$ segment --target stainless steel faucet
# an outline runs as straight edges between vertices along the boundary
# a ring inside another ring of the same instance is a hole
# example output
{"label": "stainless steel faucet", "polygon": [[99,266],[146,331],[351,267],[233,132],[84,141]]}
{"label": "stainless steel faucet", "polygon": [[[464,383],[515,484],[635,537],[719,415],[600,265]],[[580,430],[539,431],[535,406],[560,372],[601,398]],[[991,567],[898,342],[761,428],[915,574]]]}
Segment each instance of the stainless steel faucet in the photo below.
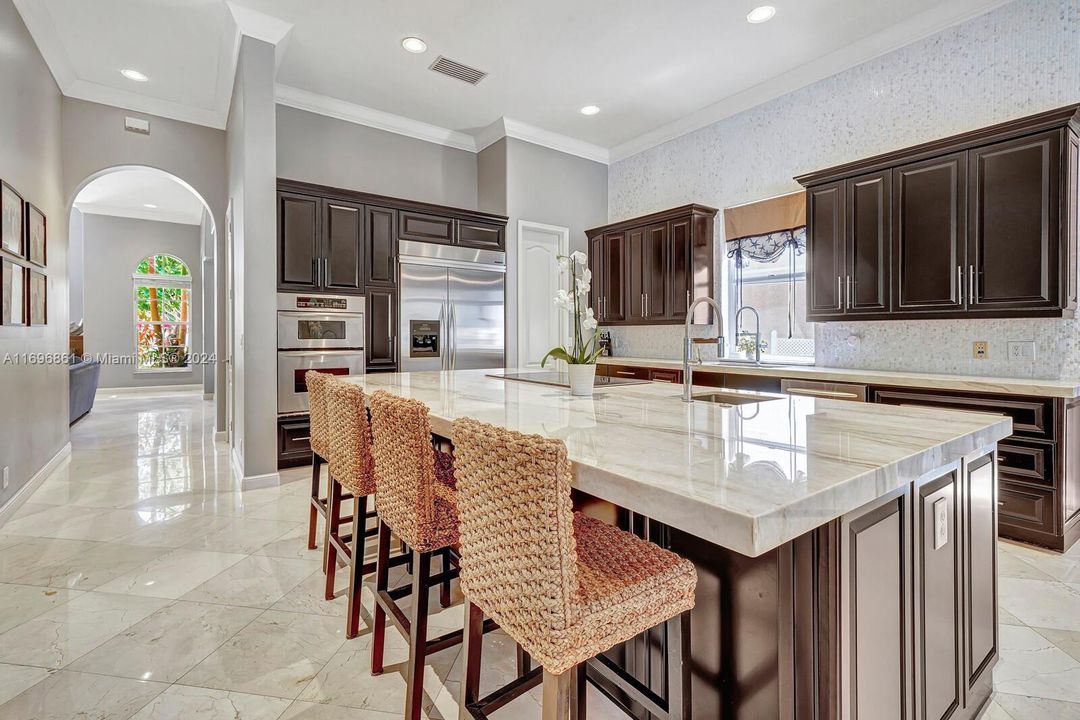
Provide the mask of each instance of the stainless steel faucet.
{"label": "stainless steel faucet", "polygon": [[751,306],[744,305],[736,312],[735,320],[736,342],[738,341],[741,314],[745,311],[750,311],[753,315],[755,319],[754,344],[754,360],[755,364],[760,364],[760,345],[761,341],[760,334],[760,317],[758,311]]}
{"label": "stainless steel faucet", "polygon": [[693,402],[692,391],[692,372],[691,359],[693,352],[693,345],[698,344],[716,344],[718,348],[718,357],[724,357],[724,336],[720,334],[712,338],[690,338],[690,328],[696,307],[702,303],[708,303],[714,309],[717,325],[721,333],[723,327],[722,311],[719,305],[712,297],[703,296],[696,299],[688,308],[685,323],[683,369],[683,402]]}

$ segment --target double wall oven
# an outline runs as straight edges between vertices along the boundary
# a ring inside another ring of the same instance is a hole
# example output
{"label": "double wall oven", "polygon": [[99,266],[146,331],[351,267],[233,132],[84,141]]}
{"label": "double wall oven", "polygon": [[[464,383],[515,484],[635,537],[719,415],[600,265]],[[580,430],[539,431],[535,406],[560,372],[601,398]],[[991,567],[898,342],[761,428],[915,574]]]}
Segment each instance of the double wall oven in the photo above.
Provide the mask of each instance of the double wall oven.
{"label": "double wall oven", "polygon": [[309,407],[305,377],[306,371],[313,370],[338,375],[364,374],[365,368],[364,344],[365,330],[365,299],[361,296],[343,296],[315,294],[278,293],[278,344],[277,375],[278,411],[280,415],[306,413]]}

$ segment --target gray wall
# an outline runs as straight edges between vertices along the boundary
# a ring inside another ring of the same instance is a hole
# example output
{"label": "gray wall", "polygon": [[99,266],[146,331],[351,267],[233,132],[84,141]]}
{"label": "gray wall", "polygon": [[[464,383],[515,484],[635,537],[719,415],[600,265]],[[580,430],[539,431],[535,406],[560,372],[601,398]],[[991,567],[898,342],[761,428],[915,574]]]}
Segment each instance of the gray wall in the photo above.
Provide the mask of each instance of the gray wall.
{"label": "gray wall", "polygon": [[[169,254],[180,258],[189,268],[192,274],[191,349],[193,353],[202,353],[202,308],[200,246],[199,226],[92,214],[86,213],[84,217],[85,275],[85,351],[96,356],[106,354],[130,358],[135,351],[132,274],[142,259],[151,254]],[[193,365],[190,372],[136,372],[135,365],[103,364],[99,387],[106,388],[202,384],[203,366]]]}
{"label": "gray wall", "polygon": [[242,39],[226,136],[229,199],[231,204],[234,309],[232,317],[231,339],[233,348],[235,443],[232,450],[245,480],[276,478],[276,271],[276,149],[274,99],[275,46],[246,36]]}
{"label": "gray wall", "polygon": [[[606,165],[512,138],[505,138],[495,145],[505,144],[505,170],[506,214],[510,216],[507,228],[507,366],[517,366],[517,317],[518,307],[517,224],[519,220],[569,227],[570,250],[586,250],[585,230],[606,223],[608,198],[608,169]],[[484,197],[498,197],[495,189],[486,188]],[[498,176],[497,172],[485,173],[485,177]]]}
{"label": "gray wall", "polygon": [[477,208],[477,157],[474,153],[416,139],[284,106],[277,106],[277,160],[279,177],[469,209]]}
{"label": "gray wall", "polygon": [[[202,268],[201,292],[203,353],[217,355],[216,320],[217,309],[216,246],[216,228],[210,214],[204,209],[202,219],[198,228],[200,237],[200,252]],[[214,393],[216,385],[216,373],[211,365],[203,373],[203,391],[208,397]]]}
{"label": "gray wall", "polygon": [[[168,172],[189,184],[208,204],[217,227],[223,227],[227,199],[225,163],[225,131],[71,98],[63,98],[63,177],[64,197],[69,209],[79,189],[94,175],[110,168],[128,165],[152,167]],[[150,120],[151,135],[147,136],[124,131],[124,118],[127,114]],[[224,429],[224,400],[219,399],[217,410],[217,428]],[[218,231],[215,257],[223,256],[224,232]],[[224,346],[223,323],[218,323],[217,347]],[[224,366],[220,362],[215,372],[219,385],[224,375]],[[223,285],[222,271],[216,270],[219,288]]]}
{"label": "gray wall", "polygon": [[[0,176],[43,211],[48,221],[48,326],[31,328],[0,328],[0,360],[9,353],[66,353],[68,312],[67,261],[68,214],[64,201],[61,158],[61,95],[51,74],[11,1],[0,0],[0,85],[9,101],[0,103],[0,138],[4,138],[0,158]],[[68,370],[65,364],[11,364],[0,361],[0,467],[10,467],[10,484],[6,490],[0,489],[0,507],[7,503],[27,482],[64,448],[68,441]]]}
{"label": "gray wall", "polygon": [[83,213],[76,208],[72,208],[69,223],[69,250],[68,255],[69,277],[69,317],[71,322],[77,322],[84,317],[84,294],[83,271],[84,262],[83,223]]}
{"label": "gray wall", "polygon": [[[799,189],[795,175],[1080,101],[1080,4],[1075,0],[1018,0],[920,41],[613,164],[610,169],[610,218],[615,221],[693,201],[723,208]],[[815,330],[817,363],[849,367],[1013,376],[1080,377],[1080,322],[1073,320],[914,321],[818,323]],[[679,354],[681,334],[677,328],[613,328],[617,354]],[[1011,363],[1005,356],[1007,340],[1034,340],[1037,358],[1033,363]],[[989,360],[973,360],[970,343],[975,340],[990,341]],[[721,222],[717,224],[716,269],[726,269]]]}

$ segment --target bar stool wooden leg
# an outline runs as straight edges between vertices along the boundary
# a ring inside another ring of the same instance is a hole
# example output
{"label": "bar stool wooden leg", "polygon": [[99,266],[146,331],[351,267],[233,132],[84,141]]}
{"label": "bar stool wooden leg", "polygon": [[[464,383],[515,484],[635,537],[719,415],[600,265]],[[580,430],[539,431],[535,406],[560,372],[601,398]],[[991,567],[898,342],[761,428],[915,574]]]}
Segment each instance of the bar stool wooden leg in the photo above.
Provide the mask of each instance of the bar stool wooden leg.
{"label": "bar stool wooden leg", "polygon": [[[440,604],[442,608],[449,608],[451,603],[451,581],[448,576],[441,584],[440,591]],[[443,573],[448,573],[451,569],[451,561],[450,548],[444,548],[441,552],[442,561],[441,566]]]}
{"label": "bar stool wooden leg", "polygon": [[555,675],[545,670],[543,674],[542,688],[542,720],[571,720],[571,708],[576,684],[577,666],[559,675]]}
{"label": "bar stool wooden leg", "polygon": [[464,633],[462,654],[465,662],[459,702],[459,720],[471,720],[474,716],[470,708],[480,702],[479,687],[483,639],[483,613],[481,609],[466,599],[464,610]]}
{"label": "bar stool wooden leg", "polygon": [[352,561],[350,567],[350,579],[348,600],[346,638],[351,639],[357,637],[359,630],[363,578],[368,569],[365,563],[367,533],[366,529],[367,503],[367,496],[354,497],[354,519],[351,543]]}
{"label": "bar stool wooden leg", "polygon": [[[380,520],[379,525],[378,554],[376,566],[376,582],[375,591],[376,595],[389,589],[389,582],[388,578],[391,537],[391,528]],[[376,602],[374,610],[372,649],[372,675],[380,675],[384,669],[383,665],[386,622],[386,611],[380,602]]]}
{"label": "bar stool wooden leg", "polygon": [[415,571],[412,580],[412,617],[410,621],[410,645],[407,672],[407,693],[405,713],[405,720],[421,720],[423,693],[424,666],[427,653],[427,640],[429,583],[432,553],[425,552],[421,553],[413,550],[413,566]]}
{"label": "bar stool wooden leg", "polygon": [[686,611],[666,622],[667,638],[668,720],[692,720],[692,705],[690,661],[690,611]]}
{"label": "bar stool wooden leg", "polygon": [[572,698],[571,717],[577,720],[586,720],[587,712],[587,676],[585,663],[580,663],[573,671],[575,675],[574,680],[575,685]]}
{"label": "bar stool wooden leg", "polygon": [[531,671],[532,667],[532,661],[531,657],[520,644],[516,644],[516,664],[518,677],[522,677]]}
{"label": "bar stool wooden leg", "polygon": [[325,545],[325,568],[326,580],[324,596],[327,601],[333,600],[337,565],[337,548],[330,538],[339,534],[342,497],[342,486],[331,478],[327,501],[327,515]]}
{"label": "bar stool wooden leg", "polygon": [[308,548],[313,550],[317,547],[316,542],[318,519],[319,512],[315,504],[319,501],[320,481],[322,458],[317,454],[313,452],[312,467],[311,501],[309,505]]}

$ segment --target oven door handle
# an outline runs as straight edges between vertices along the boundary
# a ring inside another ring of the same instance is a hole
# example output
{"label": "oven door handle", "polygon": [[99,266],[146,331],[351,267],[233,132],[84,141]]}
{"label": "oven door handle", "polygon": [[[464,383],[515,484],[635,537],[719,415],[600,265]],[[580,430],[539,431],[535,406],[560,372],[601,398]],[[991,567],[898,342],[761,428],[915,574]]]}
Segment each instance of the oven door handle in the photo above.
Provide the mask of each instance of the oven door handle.
{"label": "oven door handle", "polygon": [[363,348],[355,348],[353,349],[337,349],[315,350],[278,350],[278,356],[297,357],[319,355],[363,355]]}

